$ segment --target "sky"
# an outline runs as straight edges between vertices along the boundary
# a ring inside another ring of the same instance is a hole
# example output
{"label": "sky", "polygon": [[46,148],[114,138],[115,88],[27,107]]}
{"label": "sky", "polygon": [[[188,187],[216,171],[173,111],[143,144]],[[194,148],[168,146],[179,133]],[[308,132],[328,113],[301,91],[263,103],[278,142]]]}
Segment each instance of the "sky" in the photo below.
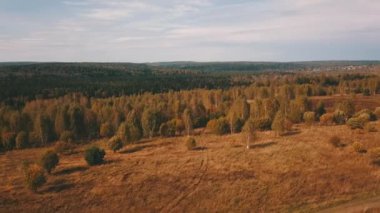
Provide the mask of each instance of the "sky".
{"label": "sky", "polygon": [[136,0],[0,0],[0,61],[37,61],[96,62],[147,62],[170,61],[298,61],[321,60],[380,60],[380,0]]}

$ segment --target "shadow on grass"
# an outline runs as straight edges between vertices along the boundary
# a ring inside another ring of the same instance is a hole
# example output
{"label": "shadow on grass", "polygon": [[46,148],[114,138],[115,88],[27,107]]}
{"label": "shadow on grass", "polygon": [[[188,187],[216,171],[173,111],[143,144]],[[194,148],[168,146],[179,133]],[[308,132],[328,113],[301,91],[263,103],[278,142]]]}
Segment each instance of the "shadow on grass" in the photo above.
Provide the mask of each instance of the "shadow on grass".
{"label": "shadow on grass", "polygon": [[126,154],[134,153],[142,150],[146,148],[153,147],[157,146],[155,145],[140,145],[142,146],[137,146],[125,149],[119,152],[119,153]]}
{"label": "shadow on grass", "polygon": [[120,159],[113,159],[111,160],[106,160],[102,163],[98,165],[104,165],[116,163],[123,161]]}
{"label": "shadow on grass", "polygon": [[68,168],[55,172],[54,175],[62,175],[73,174],[71,173],[86,171],[88,168],[84,166],[78,166],[74,167]]}
{"label": "shadow on grass", "polygon": [[200,151],[208,149],[206,148],[208,147],[199,146],[192,149],[195,151]]}
{"label": "shadow on grass", "polygon": [[264,148],[277,144],[277,142],[270,141],[272,142],[268,142],[259,144],[255,144],[250,146],[251,149],[258,148]]}
{"label": "shadow on grass", "polygon": [[43,193],[47,193],[52,192],[57,193],[74,187],[74,184],[71,183],[66,181],[67,180],[59,179],[50,184],[49,185],[47,188],[40,192]]}
{"label": "shadow on grass", "polygon": [[297,129],[298,130],[293,130],[286,132],[280,135],[283,136],[289,136],[296,135],[301,133],[301,131]]}

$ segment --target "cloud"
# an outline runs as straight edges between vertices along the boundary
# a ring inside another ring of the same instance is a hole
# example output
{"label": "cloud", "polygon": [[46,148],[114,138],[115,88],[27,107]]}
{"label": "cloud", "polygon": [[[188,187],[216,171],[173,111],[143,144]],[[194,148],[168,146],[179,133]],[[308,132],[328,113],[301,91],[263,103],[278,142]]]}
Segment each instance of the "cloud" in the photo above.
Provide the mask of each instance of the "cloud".
{"label": "cloud", "polygon": [[[225,0],[138,0],[86,0],[78,1],[64,0],[53,9],[51,2],[49,8],[57,13],[42,18],[35,16],[33,12],[27,13],[8,11],[0,14],[0,48],[7,51],[0,51],[0,60],[20,59],[20,57],[30,60],[65,60],[69,59],[100,60],[104,57],[108,60],[136,61],[165,60],[229,60],[233,59],[250,60],[281,60],[303,58],[306,54],[312,59],[316,59],[329,56],[353,57],[341,49],[357,52],[358,57],[367,56],[364,52],[380,55],[378,38],[380,34],[380,0],[365,0],[361,1],[351,0],[242,0],[231,1]],[[41,5],[36,4],[28,9],[32,11]],[[321,47],[325,47],[328,52],[322,54]],[[313,53],[304,54],[308,50]],[[9,0],[9,4],[16,4]]]}

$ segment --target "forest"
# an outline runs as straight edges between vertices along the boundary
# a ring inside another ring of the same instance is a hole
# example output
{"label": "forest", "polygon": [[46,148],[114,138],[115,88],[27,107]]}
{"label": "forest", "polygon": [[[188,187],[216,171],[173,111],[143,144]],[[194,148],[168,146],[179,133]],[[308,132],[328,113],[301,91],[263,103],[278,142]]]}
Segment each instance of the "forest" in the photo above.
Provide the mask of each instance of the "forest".
{"label": "forest", "polygon": [[[354,95],[373,96],[380,93],[380,77],[373,71],[379,68],[373,64],[354,72],[345,71],[325,72],[314,72],[310,71],[296,72],[288,69],[288,65],[280,64],[270,64],[263,67],[281,69],[276,73],[253,70],[247,73],[237,72],[233,74],[207,71],[187,71],[176,66],[184,66],[176,63],[171,69],[143,64],[54,64],[17,64],[5,65],[0,68],[2,99],[0,113],[1,151],[46,146],[58,140],[75,143],[86,143],[97,138],[117,136],[126,143],[132,143],[144,138],[162,136],[191,135],[194,129],[207,127],[207,129],[217,134],[241,132],[245,124],[256,130],[265,130],[276,129],[281,133],[285,132],[291,125],[309,120],[319,121],[327,111],[323,102],[313,103],[309,98],[315,96],[325,96],[344,95],[352,97],[335,105],[327,122],[344,123],[356,114],[352,101]],[[227,63],[222,66],[239,68],[246,67],[245,63],[236,65]],[[377,108],[376,112],[370,111],[368,120],[376,119],[375,113],[379,113]],[[248,65],[260,68],[262,64]],[[221,65],[214,66],[213,70],[218,70]],[[203,65],[208,70],[210,65]]]}

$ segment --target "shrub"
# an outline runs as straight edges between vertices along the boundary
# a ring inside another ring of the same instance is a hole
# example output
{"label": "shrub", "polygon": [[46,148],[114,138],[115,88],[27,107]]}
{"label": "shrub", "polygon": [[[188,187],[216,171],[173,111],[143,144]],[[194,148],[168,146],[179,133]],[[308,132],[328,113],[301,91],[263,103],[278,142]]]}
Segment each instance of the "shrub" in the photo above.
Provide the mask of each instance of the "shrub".
{"label": "shrub", "polygon": [[54,150],[55,152],[60,154],[69,155],[73,153],[75,147],[71,144],[67,142],[61,141],[59,141],[55,143]]}
{"label": "shrub", "polygon": [[69,131],[64,131],[60,136],[60,140],[66,142],[73,142],[74,140],[74,136],[73,132]]}
{"label": "shrub", "polygon": [[366,150],[364,148],[363,144],[359,142],[354,142],[352,145],[353,148],[356,152],[361,153],[365,152]]}
{"label": "shrub", "polygon": [[194,150],[196,146],[196,142],[194,138],[190,137],[188,137],[186,141],[186,146],[188,150]]}
{"label": "shrub", "polygon": [[366,125],[365,123],[364,129],[368,132],[377,132],[377,129],[375,124],[373,123],[367,123]]}
{"label": "shrub", "polygon": [[209,121],[207,125],[207,129],[211,131],[213,133],[218,135],[222,135],[227,133],[229,132],[229,128],[228,121],[224,118],[222,117],[218,119],[213,119]]}
{"label": "shrub", "polygon": [[380,107],[378,107],[374,110],[374,114],[379,121],[380,119]]}
{"label": "shrub", "polygon": [[99,148],[95,146],[94,146],[85,150],[85,159],[88,165],[93,166],[93,165],[97,165],[103,163],[104,155],[105,157],[105,152],[104,150]]}
{"label": "shrub", "polygon": [[345,123],[352,129],[363,129],[365,123],[362,119],[358,118],[351,118]]}
{"label": "shrub", "polygon": [[345,123],[346,119],[346,114],[342,111],[338,110],[334,112],[333,116],[333,120],[336,124],[340,125]]}
{"label": "shrub", "polygon": [[308,111],[310,112],[305,112],[303,115],[303,120],[304,120],[306,124],[310,125],[313,124],[314,120],[315,122],[315,112],[314,112]]}
{"label": "shrub", "polygon": [[27,187],[31,190],[35,192],[36,191],[38,187],[42,186],[46,181],[45,175],[43,170],[40,165],[34,164],[30,164],[26,162],[23,163],[23,168],[25,179],[25,183]]}
{"label": "shrub", "polygon": [[376,120],[376,116],[375,113],[367,109],[363,109],[356,113],[355,114],[353,117],[358,117],[364,120],[369,121],[374,121]]}
{"label": "shrub", "polygon": [[16,139],[16,149],[23,149],[27,147],[28,145],[28,134],[27,136],[26,132],[22,131],[18,133]]}
{"label": "shrub", "polygon": [[320,120],[320,124],[325,125],[330,125],[334,123],[333,116],[334,118],[334,114],[332,113],[326,113],[322,115],[321,114]]}
{"label": "shrub", "polygon": [[379,164],[380,162],[380,147],[377,147],[369,150],[370,157],[372,161],[372,163]]}
{"label": "shrub", "polygon": [[40,160],[40,163],[42,167],[43,168],[50,174],[52,169],[54,169],[57,165],[59,162],[59,158],[56,152],[52,151],[53,150],[48,150],[48,151],[44,153]]}
{"label": "shrub", "polygon": [[109,148],[115,152],[119,150],[123,147],[123,143],[121,139],[117,136],[115,136],[111,138],[108,142],[108,144]]}
{"label": "shrub", "polygon": [[333,145],[335,147],[342,147],[341,139],[337,136],[333,136],[329,139],[329,143]]}

